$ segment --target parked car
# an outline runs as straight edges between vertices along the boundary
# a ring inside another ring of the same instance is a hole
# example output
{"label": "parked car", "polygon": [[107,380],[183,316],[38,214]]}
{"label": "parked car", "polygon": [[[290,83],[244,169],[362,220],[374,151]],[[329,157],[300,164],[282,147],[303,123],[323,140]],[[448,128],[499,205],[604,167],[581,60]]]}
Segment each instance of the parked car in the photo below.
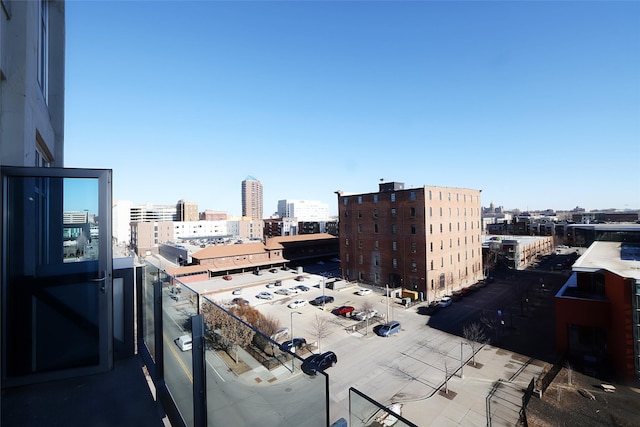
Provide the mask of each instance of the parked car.
{"label": "parked car", "polygon": [[356,309],[352,306],[342,306],[333,310],[333,314],[338,315],[346,316],[347,314],[351,313]]}
{"label": "parked car", "polygon": [[357,320],[363,320],[370,319],[376,316],[378,311],[374,309],[370,309],[366,311],[360,311],[354,314],[352,313],[351,317],[355,318]]}
{"label": "parked car", "polygon": [[275,283],[275,286],[282,286],[282,282],[281,280],[277,280],[273,283]]}
{"label": "parked car", "polygon": [[186,334],[176,338],[175,342],[180,349],[184,352],[192,349],[192,336]]}
{"label": "parked car", "polygon": [[316,305],[320,305],[334,302],[334,297],[330,296],[317,296],[311,303],[311,304]]}
{"label": "parked car", "polygon": [[278,269],[277,268],[273,268],[269,270],[271,273],[277,273],[278,271]]}
{"label": "parked car", "polygon": [[334,352],[330,351],[320,354],[315,354],[309,357],[302,363],[301,367],[303,372],[309,375],[316,375],[318,371],[323,371],[328,368],[334,366],[337,362],[337,357]]}
{"label": "parked car", "polygon": [[271,337],[274,341],[276,341],[281,338],[286,337],[289,335],[289,329],[286,327],[282,327],[278,329]]}
{"label": "parked car", "polygon": [[447,307],[451,305],[453,301],[451,297],[446,296],[442,298],[438,304],[441,308]]}
{"label": "parked car", "polygon": [[223,276],[223,279],[228,281],[231,280],[232,280],[232,276],[228,275],[224,275],[226,276]]}
{"label": "parked car", "polygon": [[260,299],[265,299],[270,300],[274,298],[274,295],[269,292],[261,292],[257,294],[256,297]]}
{"label": "parked car", "polygon": [[369,289],[360,289],[355,293],[358,295],[362,296],[371,294],[373,292]]}
{"label": "parked car", "polygon": [[297,294],[301,291],[296,287],[291,287],[293,288],[289,288],[288,291],[292,294]]}
{"label": "parked car", "polygon": [[401,327],[400,323],[397,321],[391,321],[381,326],[377,332],[380,336],[387,337],[400,331]]}
{"label": "parked car", "polygon": [[297,281],[304,281],[304,276],[300,275],[299,275],[294,279]]}
{"label": "parked car", "polygon": [[275,282],[270,282],[265,286],[268,288],[272,288],[276,286]]}
{"label": "parked car", "polygon": [[238,289],[233,290],[232,294],[235,295],[240,295],[242,293],[242,289],[240,288],[236,288]]}
{"label": "parked car", "polygon": [[301,291],[306,292],[310,290],[310,288],[304,285],[299,285],[295,287]]}
{"label": "parked car", "polygon": [[232,300],[232,304],[241,305],[248,305],[250,304],[248,300],[241,298],[235,298]]}
{"label": "parked car", "polygon": [[308,304],[308,301],[304,299],[298,299],[288,304],[288,307],[293,309],[294,308],[298,308],[304,306]]}
{"label": "parked car", "polygon": [[291,352],[293,348],[294,349],[300,348],[306,346],[306,340],[303,338],[292,338],[294,339],[287,340],[282,343],[279,347],[281,351],[287,352]]}
{"label": "parked car", "polygon": [[276,294],[283,295],[291,295],[291,293],[289,289],[283,288],[275,291]]}

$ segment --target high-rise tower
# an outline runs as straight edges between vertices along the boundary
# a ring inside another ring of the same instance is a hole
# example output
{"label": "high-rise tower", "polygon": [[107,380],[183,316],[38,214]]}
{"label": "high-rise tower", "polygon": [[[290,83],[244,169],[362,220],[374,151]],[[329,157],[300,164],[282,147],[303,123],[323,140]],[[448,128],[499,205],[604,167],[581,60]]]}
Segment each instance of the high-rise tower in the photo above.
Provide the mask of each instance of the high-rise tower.
{"label": "high-rise tower", "polygon": [[263,191],[261,182],[254,177],[248,176],[242,183],[242,215],[254,219],[263,220]]}

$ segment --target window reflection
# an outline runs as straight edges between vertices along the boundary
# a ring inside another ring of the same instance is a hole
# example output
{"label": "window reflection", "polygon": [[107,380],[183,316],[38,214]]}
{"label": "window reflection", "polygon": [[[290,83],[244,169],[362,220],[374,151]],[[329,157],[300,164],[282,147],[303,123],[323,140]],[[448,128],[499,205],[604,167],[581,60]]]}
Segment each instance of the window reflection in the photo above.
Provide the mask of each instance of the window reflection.
{"label": "window reflection", "polygon": [[99,218],[98,213],[98,180],[91,178],[64,178],[63,219],[63,252],[64,262],[77,262],[98,259]]}

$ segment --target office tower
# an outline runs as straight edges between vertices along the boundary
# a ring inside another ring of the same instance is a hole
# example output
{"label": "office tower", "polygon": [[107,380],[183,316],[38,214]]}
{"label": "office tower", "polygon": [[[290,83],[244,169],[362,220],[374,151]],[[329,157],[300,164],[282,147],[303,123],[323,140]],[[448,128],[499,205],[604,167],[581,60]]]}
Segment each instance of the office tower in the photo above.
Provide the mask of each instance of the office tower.
{"label": "office tower", "polygon": [[182,199],[178,201],[176,206],[177,220],[180,221],[199,221],[198,207],[197,203],[188,202]]}

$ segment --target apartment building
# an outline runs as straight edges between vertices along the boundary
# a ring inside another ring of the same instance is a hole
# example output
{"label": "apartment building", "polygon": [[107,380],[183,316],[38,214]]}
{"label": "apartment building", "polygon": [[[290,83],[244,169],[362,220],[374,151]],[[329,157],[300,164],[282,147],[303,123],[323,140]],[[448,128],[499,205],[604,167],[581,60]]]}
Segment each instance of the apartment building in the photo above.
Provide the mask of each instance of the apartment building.
{"label": "apartment building", "polygon": [[177,216],[177,221],[199,221],[198,203],[188,202],[184,200],[179,200],[176,206]]}
{"label": "apartment building", "polygon": [[248,176],[242,183],[241,191],[242,190],[241,198],[242,196],[242,217],[248,217],[255,220],[263,220],[263,190],[261,182],[254,177]]}
{"label": "apartment building", "polygon": [[379,183],[379,191],[371,193],[349,194],[337,191],[340,221],[340,253],[342,274],[344,278],[378,286],[400,287],[417,292],[425,300],[432,301],[457,289],[476,282],[483,277],[482,261],[481,212],[480,190],[432,186],[405,189],[402,182]]}
{"label": "apartment building", "polygon": [[637,224],[634,231],[611,234],[602,237],[611,239],[611,241],[595,241],[572,266],[572,274],[555,297],[556,339],[556,347],[559,354],[566,354],[570,363],[585,372],[600,376],[633,379],[640,378],[640,228]]}

